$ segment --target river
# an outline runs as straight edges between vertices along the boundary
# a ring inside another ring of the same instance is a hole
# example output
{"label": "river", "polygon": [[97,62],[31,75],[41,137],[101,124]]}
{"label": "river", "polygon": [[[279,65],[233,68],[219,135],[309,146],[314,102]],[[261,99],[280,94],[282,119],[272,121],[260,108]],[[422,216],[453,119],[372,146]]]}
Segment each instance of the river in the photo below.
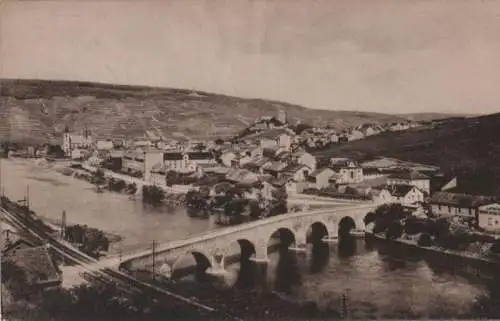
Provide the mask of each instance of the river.
{"label": "river", "polygon": [[[418,255],[406,255],[383,244],[371,244],[359,239],[347,239],[339,245],[318,247],[308,253],[290,254],[275,252],[270,254],[270,261],[264,273],[255,273],[255,267],[249,272],[247,265],[236,263],[227,267],[230,273],[224,286],[238,288],[245,286],[260,287],[277,291],[299,301],[313,300],[321,307],[340,308],[340,297],[345,296],[350,318],[450,318],[459,317],[468,312],[476,296],[484,291],[488,281],[457,269],[454,262],[441,262],[444,260],[423,258]],[[62,211],[66,210],[68,223],[86,224],[123,236],[123,240],[114,246],[126,251],[143,248],[153,241],[165,242],[204,232],[215,227],[213,221],[191,218],[181,209],[171,211],[144,206],[140,201],[131,200],[125,195],[110,193],[97,194],[87,182],[77,180],[34,165],[33,162],[21,160],[2,160],[2,182],[6,195],[14,199],[24,198],[28,184],[30,204],[35,212],[52,220],[60,219]],[[179,282],[193,283],[193,277],[187,277]]]}

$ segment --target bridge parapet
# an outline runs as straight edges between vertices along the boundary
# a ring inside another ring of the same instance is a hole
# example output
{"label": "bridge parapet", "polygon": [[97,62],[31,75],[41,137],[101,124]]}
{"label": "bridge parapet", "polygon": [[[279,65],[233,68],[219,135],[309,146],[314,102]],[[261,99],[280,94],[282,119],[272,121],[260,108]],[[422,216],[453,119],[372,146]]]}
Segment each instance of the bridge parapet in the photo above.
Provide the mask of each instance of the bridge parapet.
{"label": "bridge parapet", "polygon": [[[180,260],[187,255],[193,255],[198,264],[204,264],[212,268],[212,271],[220,271],[224,269],[224,258],[239,253],[231,253],[230,245],[239,242],[241,253],[245,245],[248,251],[253,251],[252,259],[258,262],[267,262],[269,240],[276,231],[286,231],[293,236],[293,243],[299,247],[306,244],[308,232],[313,224],[320,224],[324,226],[328,235],[334,237],[338,235],[340,220],[344,217],[350,217],[357,228],[364,228],[363,219],[366,213],[378,205],[372,203],[353,205],[336,208],[299,212],[281,215],[213,231],[205,234],[188,239],[169,243],[157,247],[155,257],[155,266],[166,264],[174,271],[177,267]],[[153,265],[152,251],[148,250],[128,257],[120,266],[130,269],[151,269]]]}

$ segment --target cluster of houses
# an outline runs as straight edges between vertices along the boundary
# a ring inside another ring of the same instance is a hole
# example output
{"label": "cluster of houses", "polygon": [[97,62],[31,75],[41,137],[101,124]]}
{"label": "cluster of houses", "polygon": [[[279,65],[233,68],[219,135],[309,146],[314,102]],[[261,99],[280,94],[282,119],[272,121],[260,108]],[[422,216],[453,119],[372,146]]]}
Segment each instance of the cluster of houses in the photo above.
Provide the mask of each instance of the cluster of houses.
{"label": "cluster of houses", "polygon": [[[62,275],[55,260],[50,252],[49,247],[31,242],[28,236],[19,231],[2,218],[2,229],[0,233],[0,241],[2,260],[3,262],[10,261],[18,267],[23,270],[26,276],[26,280],[31,287],[25,287],[21,290],[27,291],[52,289],[58,287],[62,282]],[[8,299],[5,296],[1,299]]]}
{"label": "cluster of houses", "polygon": [[[342,143],[363,139],[372,136],[385,132],[394,132],[406,130],[423,125],[420,123],[407,120],[386,124],[376,124],[366,123],[339,131],[337,130],[325,127],[305,127],[305,129],[300,131],[295,138],[295,142],[301,146],[311,149],[323,148],[331,144]],[[247,128],[247,133],[258,133],[279,128],[291,128],[285,111],[280,110],[277,116],[273,117],[268,116],[259,118],[256,122]],[[298,128],[300,121],[294,127]]]}

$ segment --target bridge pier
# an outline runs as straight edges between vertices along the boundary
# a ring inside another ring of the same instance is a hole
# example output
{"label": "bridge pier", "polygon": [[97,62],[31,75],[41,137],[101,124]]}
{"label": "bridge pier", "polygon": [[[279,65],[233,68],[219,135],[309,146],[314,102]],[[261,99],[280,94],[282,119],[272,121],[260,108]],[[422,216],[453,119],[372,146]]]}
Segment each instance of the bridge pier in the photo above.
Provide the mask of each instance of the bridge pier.
{"label": "bridge pier", "polygon": [[265,264],[269,263],[268,253],[267,250],[268,245],[267,243],[267,239],[263,239],[256,242],[255,247],[255,254],[250,257],[249,260],[258,264]]}
{"label": "bridge pier", "polygon": [[291,251],[299,253],[307,253],[307,246],[306,235],[307,231],[298,231],[296,234],[295,244],[292,243],[288,248]]}
{"label": "bridge pier", "polygon": [[215,254],[210,257],[211,266],[206,270],[206,274],[213,276],[222,277],[224,277],[228,272],[225,268],[224,259],[224,255],[220,254]]}

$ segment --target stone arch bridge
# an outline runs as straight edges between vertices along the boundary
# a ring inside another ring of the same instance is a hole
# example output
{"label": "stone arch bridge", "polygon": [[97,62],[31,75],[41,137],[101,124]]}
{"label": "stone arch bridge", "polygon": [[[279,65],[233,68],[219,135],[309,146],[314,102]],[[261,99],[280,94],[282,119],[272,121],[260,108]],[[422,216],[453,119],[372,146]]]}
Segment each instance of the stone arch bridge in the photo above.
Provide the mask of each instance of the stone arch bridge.
{"label": "stone arch bridge", "polygon": [[[299,250],[304,249],[311,229],[320,231],[322,240],[338,237],[339,227],[346,222],[349,228],[365,229],[363,219],[366,214],[376,208],[376,203],[363,203],[361,204],[352,204],[335,208],[307,211],[281,215],[242,224],[226,228],[213,230],[206,234],[157,246],[154,255],[155,260],[154,265],[157,272],[166,271],[175,272],[178,264],[185,256],[193,255],[197,265],[205,265],[209,273],[217,274],[225,271],[224,263],[227,256],[235,253],[229,253],[231,244],[239,243],[241,257],[245,253],[255,262],[264,263],[268,262],[268,247],[270,239],[279,230],[281,239],[283,235],[288,236],[288,247]],[[120,267],[129,270],[151,270],[153,266],[153,251],[150,249],[123,257]]]}

